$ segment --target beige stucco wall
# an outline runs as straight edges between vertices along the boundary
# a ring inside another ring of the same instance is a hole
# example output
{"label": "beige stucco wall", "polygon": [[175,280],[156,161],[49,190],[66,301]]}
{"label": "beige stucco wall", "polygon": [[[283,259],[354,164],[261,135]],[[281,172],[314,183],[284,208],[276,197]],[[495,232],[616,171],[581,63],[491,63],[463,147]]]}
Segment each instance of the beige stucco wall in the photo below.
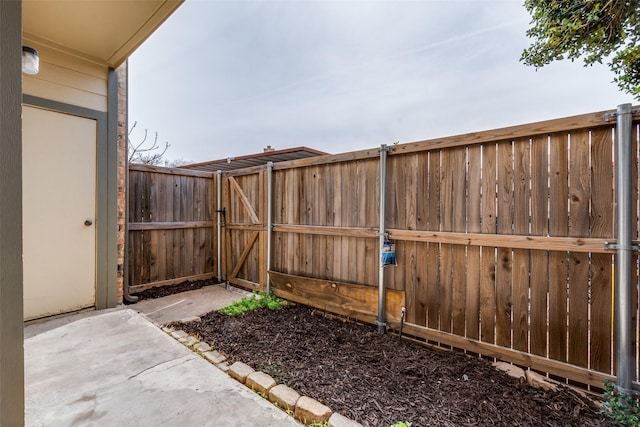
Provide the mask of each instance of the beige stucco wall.
{"label": "beige stucco wall", "polygon": [[25,37],[23,44],[38,49],[40,60],[40,73],[34,76],[23,74],[23,93],[55,101],[103,112],[107,112],[108,78],[108,67],[93,62],[70,53],[61,51]]}
{"label": "beige stucco wall", "polygon": [[[102,112],[108,112],[108,80],[109,70],[107,66],[79,56],[25,37],[23,43],[38,50],[40,59],[40,71],[38,75],[32,76],[23,74],[23,93],[41,98]],[[123,292],[125,212],[126,204],[125,198],[126,112],[126,75],[124,69],[118,72],[118,116],[117,120],[118,130],[117,225],[117,300],[120,305],[123,299]],[[77,159],[70,159],[70,168]]]}

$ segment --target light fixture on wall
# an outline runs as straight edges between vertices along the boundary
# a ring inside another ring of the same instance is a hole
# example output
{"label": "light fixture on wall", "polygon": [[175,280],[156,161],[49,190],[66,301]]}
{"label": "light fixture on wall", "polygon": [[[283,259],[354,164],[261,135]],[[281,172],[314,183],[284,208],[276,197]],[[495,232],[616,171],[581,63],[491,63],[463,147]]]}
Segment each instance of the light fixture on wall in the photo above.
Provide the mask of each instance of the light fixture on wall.
{"label": "light fixture on wall", "polygon": [[39,70],[39,56],[37,50],[33,48],[26,46],[22,46],[22,72],[26,74],[33,75],[38,74]]}

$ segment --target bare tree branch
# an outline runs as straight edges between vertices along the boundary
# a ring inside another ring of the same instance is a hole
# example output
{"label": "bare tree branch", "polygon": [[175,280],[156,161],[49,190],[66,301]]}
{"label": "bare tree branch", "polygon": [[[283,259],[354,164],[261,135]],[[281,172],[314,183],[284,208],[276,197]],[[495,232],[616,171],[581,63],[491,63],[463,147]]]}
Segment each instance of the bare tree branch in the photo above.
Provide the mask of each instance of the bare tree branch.
{"label": "bare tree branch", "polygon": [[158,143],[158,132],[155,132],[154,139],[150,146],[147,141],[148,137],[148,129],[144,129],[144,137],[138,144],[132,144],[130,136],[137,125],[135,121],[127,135],[128,149],[128,154],[129,162],[154,165],[161,165],[164,156],[170,146],[169,142],[165,142],[163,149]]}

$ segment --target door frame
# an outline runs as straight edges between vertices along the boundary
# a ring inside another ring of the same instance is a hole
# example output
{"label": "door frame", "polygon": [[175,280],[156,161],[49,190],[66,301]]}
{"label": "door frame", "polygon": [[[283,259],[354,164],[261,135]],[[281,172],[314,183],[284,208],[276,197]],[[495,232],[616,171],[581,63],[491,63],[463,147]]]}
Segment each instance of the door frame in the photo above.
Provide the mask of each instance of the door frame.
{"label": "door frame", "polygon": [[[110,122],[108,113],[25,94],[23,98],[23,105],[50,110],[56,112],[96,120],[97,129],[96,142],[96,212],[95,224],[96,228],[96,298],[95,305],[96,309],[115,307],[117,303],[117,170],[117,143],[109,144],[110,139],[117,140],[109,137]],[[30,173],[28,170],[22,173]]]}

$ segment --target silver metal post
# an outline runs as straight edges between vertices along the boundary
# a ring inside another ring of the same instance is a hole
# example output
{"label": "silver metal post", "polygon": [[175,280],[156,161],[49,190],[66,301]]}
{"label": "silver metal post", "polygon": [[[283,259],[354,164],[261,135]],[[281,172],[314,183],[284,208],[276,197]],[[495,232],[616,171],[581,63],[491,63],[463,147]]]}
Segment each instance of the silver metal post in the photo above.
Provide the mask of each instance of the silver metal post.
{"label": "silver metal post", "polygon": [[[122,135],[124,139],[125,153],[124,159],[125,183],[124,234],[124,246],[123,250],[125,255],[124,257],[123,270],[123,297],[126,302],[133,303],[137,303],[140,297],[130,294],[129,261],[129,249],[130,245],[129,228],[129,165],[129,144],[128,135],[126,134]],[[127,68],[125,86],[125,99],[129,98],[128,91],[129,82],[128,75],[128,61],[126,64]],[[125,131],[128,132],[129,127],[128,114],[125,120]]]}
{"label": "silver metal post", "polygon": [[385,227],[386,184],[386,161],[388,149],[387,145],[382,144],[380,148],[379,194],[379,264],[378,291],[378,313],[377,324],[379,333],[384,333],[386,328],[385,315],[385,297],[384,274],[384,265],[382,261],[382,254],[386,236]]}
{"label": "silver metal post", "polygon": [[631,262],[632,258],[631,219],[632,208],[631,203],[632,199],[631,170],[633,159],[631,147],[632,112],[630,103],[617,106],[616,162],[617,170],[616,178],[617,204],[617,249],[615,267],[615,328],[617,347],[617,387],[619,391],[628,394],[632,393],[635,371],[632,350],[633,333],[632,314]]}
{"label": "silver metal post", "polygon": [[266,286],[266,293],[270,294],[271,290],[271,286],[269,272],[271,269],[272,236],[273,223],[272,214],[272,204],[273,200],[272,189],[272,185],[274,162],[268,162],[267,165],[267,230],[266,228],[267,236],[267,242],[266,267],[267,271]]}
{"label": "silver metal post", "polygon": [[222,200],[221,194],[222,182],[221,184],[222,176],[222,171],[218,169],[217,174],[217,234],[217,278],[219,282],[222,282],[222,274],[221,270],[222,266],[221,257],[222,250],[221,249],[221,226],[222,214],[221,210]]}

